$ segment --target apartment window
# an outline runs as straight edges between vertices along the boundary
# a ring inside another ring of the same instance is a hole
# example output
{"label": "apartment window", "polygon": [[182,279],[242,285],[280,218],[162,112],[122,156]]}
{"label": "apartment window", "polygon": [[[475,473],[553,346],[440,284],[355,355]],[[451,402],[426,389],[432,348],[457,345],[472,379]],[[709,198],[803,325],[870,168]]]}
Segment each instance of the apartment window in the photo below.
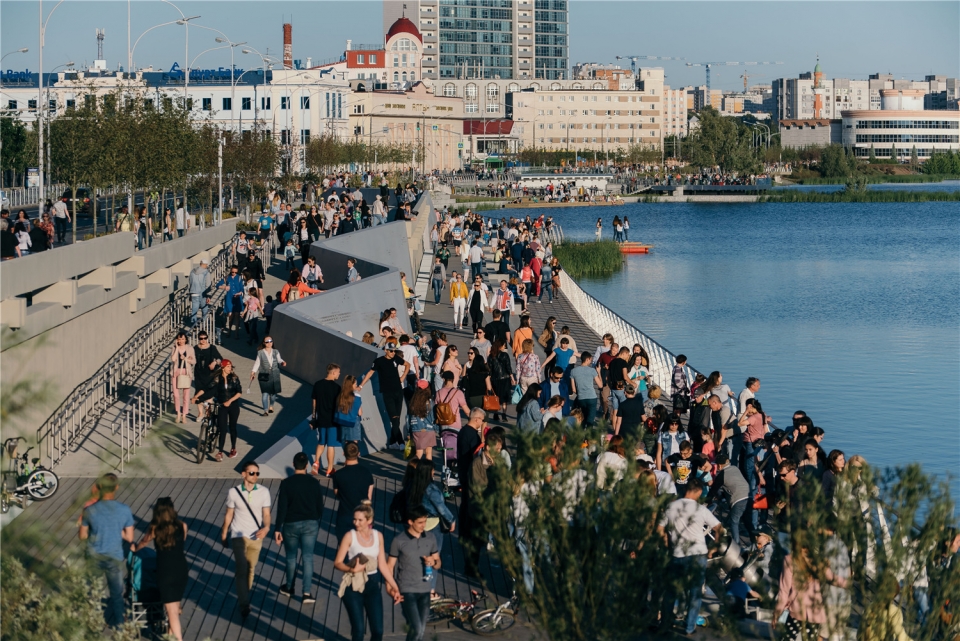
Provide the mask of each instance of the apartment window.
{"label": "apartment window", "polygon": [[363,114],[364,112],[364,105],[362,104],[355,104],[353,108],[353,113],[356,114]]}
{"label": "apartment window", "polygon": [[310,96],[309,95],[305,96],[300,96],[300,108],[305,110],[310,108]]}
{"label": "apartment window", "polygon": [[281,131],[281,144],[285,144],[285,145],[290,143],[290,131],[285,129]]}
{"label": "apartment window", "polygon": [[358,64],[365,64],[365,55],[363,54],[358,54],[357,59]]}
{"label": "apartment window", "polygon": [[283,110],[288,110],[290,107],[289,108],[290,98],[287,96],[281,96],[281,100],[280,109]]}
{"label": "apartment window", "polygon": [[232,99],[229,97],[223,97],[222,100],[222,109],[225,111],[232,111]]}
{"label": "apartment window", "polygon": [[147,111],[152,110],[154,106],[153,100],[149,99],[144,99],[143,102],[143,109]]}
{"label": "apartment window", "polygon": [[241,97],[241,109],[248,111],[252,109],[252,97]]}
{"label": "apartment window", "polygon": [[342,118],[342,98],[343,94],[337,92],[336,96],[337,106],[337,112],[336,116],[338,119]]}
{"label": "apartment window", "polygon": [[377,58],[376,54],[370,54],[369,57],[369,64],[372,65],[376,65],[377,63]]}
{"label": "apartment window", "polygon": [[405,72],[404,71],[401,75],[401,81],[405,83],[407,82],[407,73]]}
{"label": "apartment window", "polygon": [[32,100],[28,100],[28,110],[35,111],[37,108],[37,100],[35,99],[30,99]]}
{"label": "apartment window", "polygon": [[489,113],[495,113],[499,111],[499,104],[497,103],[487,103],[486,106],[486,111]]}
{"label": "apartment window", "polygon": [[394,54],[393,59],[393,67],[399,67],[399,55]]}
{"label": "apartment window", "polygon": [[473,84],[468,84],[465,89],[465,97],[469,99],[476,99],[478,95],[478,89],[477,85]]}
{"label": "apartment window", "polygon": [[611,102],[611,98],[610,96],[606,96],[605,99],[606,102]]}
{"label": "apartment window", "polygon": [[447,83],[444,87],[443,91],[443,95],[447,97],[456,97],[456,86],[452,83]]}
{"label": "apartment window", "polygon": [[300,133],[300,141],[302,145],[308,144],[310,140],[310,129],[302,129]]}
{"label": "apartment window", "polygon": [[66,108],[69,109],[75,109],[76,105],[76,103],[75,99],[67,99],[66,102]]}
{"label": "apartment window", "polygon": [[202,98],[202,110],[205,111],[211,111],[212,109],[212,98]]}
{"label": "apartment window", "polygon": [[8,103],[8,109],[11,110],[17,110],[18,108],[18,104],[17,100],[9,100]]}
{"label": "apartment window", "polygon": [[395,71],[394,73],[393,71],[393,80],[395,83],[400,81],[400,77],[399,72]]}
{"label": "apartment window", "polygon": [[464,109],[465,113],[477,113],[478,111],[478,105],[475,103],[466,103]]}
{"label": "apartment window", "polygon": [[417,75],[413,72],[410,72],[409,77],[411,83],[414,82],[415,82],[415,75]]}
{"label": "apartment window", "polygon": [[269,97],[262,97],[261,100],[261,109],[267,110],[271,109],[271,98]]}
{"label": "apartment window", "polygon": [[331,95],[328,91],[325,94],[325,117],[330,119],[331,115]]}
{"label": "apartment window", "polygon": [[52,99],[48,101],[48,110],[52,112],[55,112],[57,108],[56,101],[55,99]]}
{"label": "apartment window", "polygon": [[487,85],[486,90],[486,95],[488,100],[494,100],[498,99],[499,93],[499,89],[498,85],[492,83]]}

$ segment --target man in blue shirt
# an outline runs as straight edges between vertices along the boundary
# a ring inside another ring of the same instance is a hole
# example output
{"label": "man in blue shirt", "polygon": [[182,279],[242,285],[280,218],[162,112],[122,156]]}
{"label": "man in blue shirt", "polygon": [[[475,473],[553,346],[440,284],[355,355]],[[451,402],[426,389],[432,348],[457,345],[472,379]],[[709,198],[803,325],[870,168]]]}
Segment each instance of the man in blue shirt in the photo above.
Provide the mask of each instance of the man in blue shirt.
{"label": "man in blue shirt", "polygon": [[269,236],[273,223],[273,218],[268,214],[265,211],[258,220],[259,229],[261,240],[266,240]]}
{"label": "man in blue shirt", "polygon": [[88,540],[87,555],[91,560],[104,574],[108,585],[109,597],[105,613],[105,620],[108,625],[115,628],[121,625],[124,619],[123,586],[125,563],[124,545],[134,542],[134,523],[132,513],[129,507],[114,499],[119,486],[116,474],[106,474],[99,478],[96,484],[100,497],[98,501],[84,509],[79,530],[79,540]]}

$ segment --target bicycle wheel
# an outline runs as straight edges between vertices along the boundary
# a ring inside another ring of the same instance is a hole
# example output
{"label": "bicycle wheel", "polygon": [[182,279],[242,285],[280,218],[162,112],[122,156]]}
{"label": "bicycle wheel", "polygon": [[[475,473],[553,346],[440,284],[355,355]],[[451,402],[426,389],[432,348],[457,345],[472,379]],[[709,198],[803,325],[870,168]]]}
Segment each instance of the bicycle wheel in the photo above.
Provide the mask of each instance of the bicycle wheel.
{"label": "bicycle wheel", "polygon": [[459,608],[459,604],[456,600],[448,598],[442,598],[431,602],[430,608],[427,621],[428,624],[435,624],[454,617]]}
{"label": "bicycle wheel", "polygon": [[201,464],[205,457],[207,450],[207,435],[209,428],[208,419],[204,418],[201,424],[196,450],[196,458],[197,464]]}
{"label": "bicycle wheel", "polygon": [[34,471],[28,476],[26,483],[26,489],[31,498],[36,501],[41,501],[50,498],[57,491],[59,484],[59,479],[52,471],[40,468]]}
{"label": "bicycle wheel", "polygon": [[512,627],[515,622],[515,614],[510,610],[504,609],[502,610],[490,609],[477,614],[471,621],[471,627],[476,634],[483,636],[493,636],[499,634]]}

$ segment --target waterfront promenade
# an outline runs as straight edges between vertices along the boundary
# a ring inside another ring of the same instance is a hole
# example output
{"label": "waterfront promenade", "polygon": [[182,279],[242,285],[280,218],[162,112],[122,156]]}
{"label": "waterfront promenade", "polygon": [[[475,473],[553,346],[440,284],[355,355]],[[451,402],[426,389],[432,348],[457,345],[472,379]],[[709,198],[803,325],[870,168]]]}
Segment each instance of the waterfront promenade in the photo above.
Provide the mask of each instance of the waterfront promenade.
{"label": "waterfront promenade", "polygon": [[[192,451],[198,430],[198,423],[175,424],[166,419],[157,424],[122,475],[117,499],[130,505],[136,520],[136,537],[140,538],[150,521],[152,505],[158,497],[169,496],[189,528],[186,549],[191,574],[181,616],[185,639],[292,640],[349,638],[349,622],[337,596],[340,575],[332,566],[337,544],[334,533],[336,503],[330,479],[319,479],[325,490],[325,511],[315,551],[314,604],[303,605],[299,597],[287,599],[277,592],[284,576],[285,556],[270,534],[264,543],[254,582],[251,617],[242,625],[236,604],[233,556],[218,543],[227,490],[239,483],[239,465],[247,458],[258,459],[276,442],[309,416],[312,383],[284,375],[275,414],[261,416],[258,389],[243,397],[238,432],[238,457],[218,463],[210,459],[197,466]],[[97,475],[110,469],[96,453],[81,448],[57,467],[62,487],[52,500],[32,505],[3,531],[4,544],[17,544],[26,556],[58,565],[65,558],[82,550],[75,525]],[[386,450],[362,459],[375,476],[374,504],[376,525],[389,542],[400,530],[386,518],[388,506],[401,481],[404,465],[401,452]],[[444,535],[437,590],[445,596],[465,600],[480,584],[463,576],[463,557],[456,535]],[[438,306],[427,303],[423,321],[427,329],[439,328],[466,354],[472,336],[466,331],[452,331],[452,309],[446,299]],[[480,561],[490,607],[509,598],[511,587],[494,554],[483,553]],[[222,356],[233,361],[246,389],[255,353],[242,331],[240,340],[228,338],[219,346]],[[402,613],[383,592],[385,639],[400,639],[405,635]],[[476,638],[457,623],[434,625],[427,634],[443,639]],[[266,292],[272,295],[280,289],[287,275],[282,261],[275,257],[268,269]],[[534,305],[534,324],[542,325],[548,312],[557,313],[564,305]],[[519,625],[507,636],[512,639],[528,639],[531,631]],[[284,353],[284,344],[297,338],[275,336],[277,350]],[[280,479],[263,479],[275,498]],[[561,321],[572,325],[565,312]]]}

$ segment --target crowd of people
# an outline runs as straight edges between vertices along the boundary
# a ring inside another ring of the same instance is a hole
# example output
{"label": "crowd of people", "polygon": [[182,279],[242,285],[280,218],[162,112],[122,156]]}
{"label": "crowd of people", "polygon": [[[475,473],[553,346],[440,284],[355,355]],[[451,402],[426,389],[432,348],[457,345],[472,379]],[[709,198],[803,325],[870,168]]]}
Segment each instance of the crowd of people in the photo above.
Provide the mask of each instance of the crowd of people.
{"label": "crowd of people", "polygon": [[[751,598],[774,604],[776,618],[783,616],[784,637],[843,638],[849,612],[851,551],[835,536],[827,552],[790,548],[802,502],[812,496],[828,507],[859,492],[856,470],[866,464],[862,457],[826,447],[826,432],[799,410],[786,430],[774,429],[759,400],[760,380],[752,376],[736,394],[718,370],[689,380],[686,356],[677,356],[667,392],[650,374],[650,357],[641,345],[619,345],[614,336],[577,336],[553,315],[536,334],[528,307],[558,294],[560,265],[542,235],[548,219],[485,219],[478,214],[437,211],[438,223],[431,233],[436,258],[430,277],[436,306],[448,289],[451,317],[428,335],[409,334],[390,309],[363,340],[383,347],[373,364],[327,364],[325,377],[313,385],[311,425],[317,436],[317,447],[293,456],[294,474],[281,483],[275,495],[259,481],[259,466],[252,459],[240,465],[241,483],[227,492],[220,541],[233,553],[239,614],[245,619],[251,613],[250,594],[263,543],[270,534],[285,552],[286,570],[278,594],[294,599],[299,556],[302,602],[315,601],[314,551],[328,490],[318,479],[329,476],[337,502],[335,570],[342,573],[339,590],[354,641],[362,641],[368,628],[375,641],[384,635],[382,589],[402,608],[410,641],[422,640],[441,562],[442,534],[455,533],[462,548],[466,576],[481,577],[480,559],[494,528],[482,506],[499,483],[510,482],[513,449],[507,446],[520,434],[555,435],[554,445],[543,450],[542,476],[523,479],[511,516],[518,549],[530,550],[524,504],[549,482],[562,483],[571,503],[562,513],[570,521],[577,502],[591,483],[607,494],[638,481],[658,500],[658,522],[675,576],[684,576],[685,587],[669,586],[660,596],[660,629],[694,635],[701,618],[701,602],[712,541],[728,530],[746,560],[724,577],[727,604],[742,614]],[[187,580],[182,546],[189,533],[169,500],[158,499],[148,532],[136,543],[129,509],[115,501],[117,480],[109,475],[98,480],[99,500],[85,508],[79,537],[92,539],[91,553],[107,577],[111,595],[107,622],[123,619],[114,589],[128,544],[138,553],[152,539],[164,562],[157,570],[173,636],[182,639],[177,613]],[[171,354],[179,418],[185,420],[189,405],[213,397],[221,405],[218,459],[236,456],[237,401],[243,389],[232,365],[201,332],[199,346],[189,346],[186,334],[179,336]],[[374,478],[359,456],[365,439],[361,392],[376,375],[390,448],[403,451],[407,462],[400,492],[390,500],[389,519],[403,529],[391,539],[374,522]],[[267,330],[249,377],[259,381],[264,416],[272,412],[284,362]],[[584,434],[584,454],[572,469],[562,469],[555,453],[572,429]],[[249,253],[220,286],[258,296],[238,272],[251,270]],[[954,562],[960,537],[952,531],[944,536],[943,563]],[[522,582],[529,593],[536,589],[532,561],[526,552]],[[462,356],[453,338],[464,333],[469,316],[469,350]],[[444,498],[446,487],[460,488],[459,510]],[[903,621],[890,612],[890,633],[902,638]],[[442,489],[436,479],[437,467],[452,470]],[[292,291],[304,291],[298,279],[277,299],[290,300]],[[924,596],[932,588],[917,577],[912,587]],[[339,469],[334,462],[336,447],[342,447],[346,462]],[[307,275],[306,294],[323,279]],[[462,259],[459,271],[448,262],[454,252]],[[305,259],[302,272],[291,270],[301,280],[312,263]],[[597,441],[586,439],[591,430],[601,430]],[[915,617],[929,616],[921,604]],[[189,400],[188,389],[201,390]]]}

